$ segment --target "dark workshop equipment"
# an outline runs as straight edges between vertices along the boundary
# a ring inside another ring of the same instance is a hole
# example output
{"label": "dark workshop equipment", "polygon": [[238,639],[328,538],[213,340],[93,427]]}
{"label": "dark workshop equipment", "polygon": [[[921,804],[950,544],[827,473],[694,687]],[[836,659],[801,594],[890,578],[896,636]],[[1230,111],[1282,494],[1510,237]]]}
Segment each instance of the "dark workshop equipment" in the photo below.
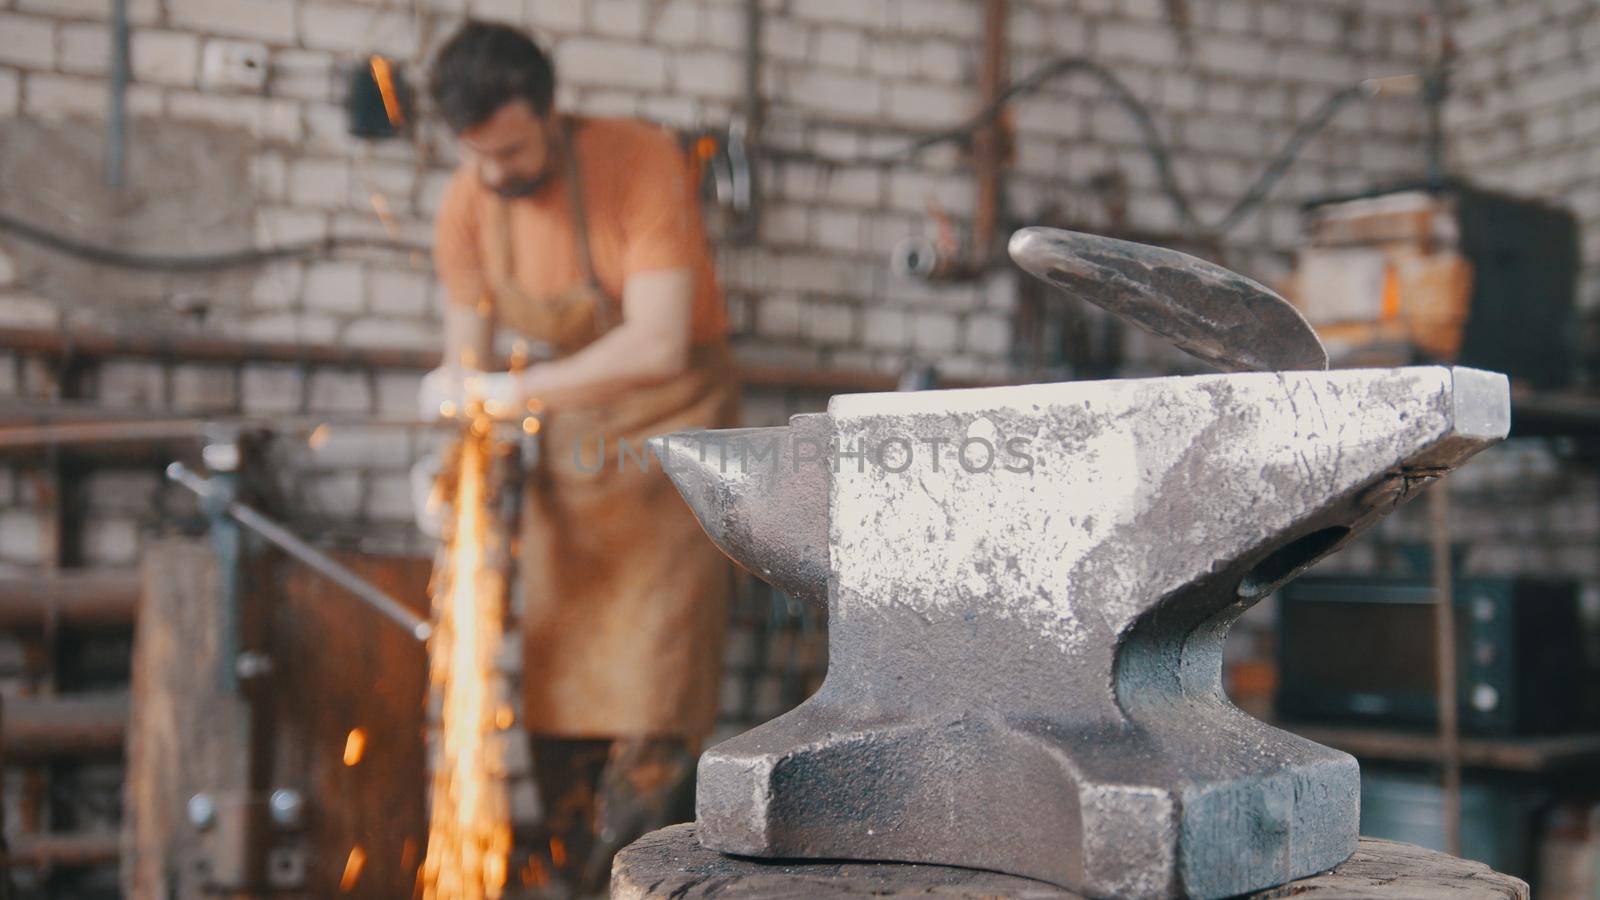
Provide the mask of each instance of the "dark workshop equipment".
{"label": "dark workshop equipment", "polygon": [[[1432,585],[1424,580],[1318,576],[1292,582],[1279,593],[1279,715],[1294,719],[1331,719],[1355,723],[1433,726],[1437,720],[1434,685],[1435,645],[1430,627],[1434,606]],[[1454,591],[1458,700],[1462,731],[1475,734],[1527,734],[1600,729],[1600,661],[1593,657],[1599,625],[1583,613],[1578,584],[1566,580],[1458,578]]]}

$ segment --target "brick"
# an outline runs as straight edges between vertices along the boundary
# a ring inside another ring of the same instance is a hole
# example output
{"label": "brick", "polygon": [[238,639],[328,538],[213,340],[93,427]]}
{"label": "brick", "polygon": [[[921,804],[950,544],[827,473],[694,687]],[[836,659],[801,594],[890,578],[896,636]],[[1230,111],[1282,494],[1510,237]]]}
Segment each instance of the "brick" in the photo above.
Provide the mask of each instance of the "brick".
{"label": "brick", "polygon": [[174,119],[206,122],[246,130],[254,137],[286,143],[296,143],[301,137],[300,112],[296,104],[290,101],[255,97],[214,95],[175,90],[167,95],[167,113]]}
{"label": "brick", "polygon": [[0,116],[10,116],[15,115],[21,106],[21,80],[16,73],[12,71],[0,70]]}
{"label": "brick", "polygon": [[308,389],[311,412],[368,412],[372,404],[372,395],[366,375],[360,372],[324,371],[312,372]]}
{"label": "brick", "polygon": [[793,62],[808,62],[811,57],[811,47],[816,27],[788,19],[775,19],[769,18],[763,22],[763,50],[770,59]]}
{"label": "brick", "polygon": [[[108,103],[108,91],[103,80],[70,76],[31,74],[25,85],[24,108],[29,115],[50,119],[78,116],[101,118],[106,114]],[[153,116],[159,114],[161,101],[160,95],[152,89],[134,86],[129,88],[125,96],[126,112],[136,116]]]}
{"label": "brick", "polygon": [[60,323],[60,312],[55,304],[43,298],[24,294],[0,293],[0,325],[15,327],[30,327],[57,328]]}
{"label": "brick", "polygon": [[380,52],[402,58],[410,57],[420,48],[415,16],[401,10],[387,10],[369,5],[318,3],[302,3],[300,10],[299,33],[301,46],[311,49],[324,49],[357,53]]}
{"label": "brick", "polygon": [[417,318],[425,318],[433,307],[431,279],[423,273],[397,269],[375,268],[368,273],[367,280],[369,295],[369,304],[373,312]]}
{"label": "brick", "polygon": [[139,554],[139,533],[136,520],[130,517],[93,516],[84,524],[82,540],[85,562],[90,565],[105,566],[126,566],[135,562]]}
{"label": "brick", "polygon": [[87,495],[93,510],[115,513],[142,514],[147,513],[161,484],[158,476],[149,472],[121,470],[97,470],[88,475]]}
{"label": "brick", "polygon": [[417,412],[417,399],[422,377],[421,373],[379,372],[375,374],[376,392],[376,413],[382,417],[413,418]]}
{"label": "brick", "polygon": [[[1271,60],[1267,45],[1258,39],[1246,39],[1212,36],[1206,36],[1197,42],[1200,60],[1207,69],[1250,77],[1261,77],[1271,73]],[[1286,67],[1292,70],[1296,53],[1286,53],[1283,58]]]}
{"label": "brick", "polygon": [[268,264],[257,270],[250,292],[251,307],[258,310],[275,309],[288,309],[298,307],[304,287],[305,272],[303,263],[291,261],[281,261]]}
{"label": "brick", "polygon": [[108,26],[96,24],[71,23],[62,25],[59,31],[59,52],[57,64],[61,71],[79,74],[102,74],[108,72],[111,55],[111,36]]}
{"label": "brick", "polygon": [[308,445],[311,463],[320,468],[332,469],[377,467],[394,469],[408,466],[412,457],[410,442],[404,434],[396,429],[343,424],[323,426]]}
{"label": "brick", "polygon": [[725,50],[743,52],[746,44],[745,36],[748,26],[746,13],[741,5],[730,5],[708,6],[703,12],[703,23],[702,42],[708,47]]}
{"label": "brick", "polygon": [[815,62],[825,66],[848,69],[859,68],[864,57],[866,46],[866,40],[862,31],[839,27],[825,27],[818,30],[815,48]]}
{"label": "brick", "polygon": [[852,342],[855,338],[858,309],[852,305],[837,303],[812,303],[806,307],[802,320],[802,329],[805,338],[812,342],[827,344],[840,344]]}
{"label": "brick", "polygon": [[568,0],[527,0],[526,13],[530,25],[537,29],[569,34],[581,32],[584,27],[584,10],[585,4],[572,2]]}
{"label": "brick", "polygon": [[306,493],[303,499],[306,504],[326,515],[342,518],[350,516],[362,507],[363,487],[361,475],[355,472],[337,472],[306,479],[304,489]]}
{"label": "brick", "polygon": [[968,40],[977,40],[981,32],[980,5],[966,0],[918,0],[912,7],[902,9],[899,24],[902,31],[915,34],[930,33]]}
{"label": "brick", "polygon": [[887,349],[899,349],[908,347],[910,342],[910,328],[906,313],[901,310],[877,308],[865,310],[863,318],[862,340],[866,346]]}
{"label": "brick", "polygon": [[1095,33],[1095,46],[1099,54],[1108,59],[1133,61],[1160,67],[1168,66],[1179,58],[1180,48],[1176,35],[1171,28],[1156,24],[1106,22],[1100,24]]}
{"label": "brick", "polygon": [[882,0],[807,0],[794,8],[793,13],[799,19],[815,22],[848,24],[871,27],[886,25],[888,18],[887,3]]}
{"label": "brick", "polygon": [[574,38],[561,42],[556,49],[556,66],[562,77],[579,84],[661,91],[666,87],[667,63],[665,54],[658,49],[614,41],[586,38]]}
{"label": "brick", "polygon": [[482,20],[501,22],[514,25],[520,25],[525,20],[525,10],[522,0],[472,0],[465,4],[473,17]]}
{"label": "brick", "polygon": [[762,298],[757,308],[757,318],[756,333],[762,336],[772,338],[796,338],[800,332],[801,314],[802,306],[798,298],[792,295],[776,294]]}
{"label": "brick", "polygon": [[415,516],[409,478],[404,474],[393,474],[371,473],[368,479],[365,511],[368,518],[377,521],[400,522],[415,522]]}
{"label": "brick", "polygon": [[644,36],[647,20],[646,0],[592,0],[587,4],[592,28],[596,34],[611,37],[633,39]]}
{"label": "brick", "polygon": [[329,209],[345,207],[351,194],[350,164],[344,160],[320,159],[304,159],[292,163],[289,168],[288,197],[291,203],[302,206]]}
{"label": "brick", "polygon": [[295,43],[295,4],[284,0],[166,0],[169,25],[198,32],[252,38],[275,44],[285,45]]}
{"label": "brick", "polygon": [[50,20],[37,17],[0,13],[0,63],[35,69],[51,69],[55,64],[55,26]]}
{"label": "brick", "polygon": [[877,79],[843,74],[826,70],[808,69],[792,73],[788,83],[787,100],[796,106],[814,111],[861,116],[875,115],[880,111],[882,103],[882,90]]}
{"label": "brick", "polygon": [[203,411],[207,412],[230,411],[237,406],[238,384],[234,370],[229,367],[213,366],[183,365],[175,368],[172,375],[172,394],[174,407],[188,411]]}
{"label": "brick", "polygon": [[436,349],[440,343],[440,334],[437,326],[430,322],[411,319],[381,318],[368,318],[351,322],[346,327],[341,337],[341,342],[351,346],[407,348],[414,349]]}
{"label": "brick", "polygon": [[977,106],[976,95],[961,89],[926,83],[894,83],[890,88],[888,107],[889,116],[892,120],[938,126],[942,124],[960,121],[967,115],[969,110]]}
{"label": "brick", "polygon": [[365,279],[361,264],[352,262],[334,261],[319,261],[308,266],[303,295],[303,301],[307,309],[321,312],[342,313],[357,313],[363,310],[365,303]]}
{"label": "brick", "polygon": [[195,84],[198,76],[199,52],[200,40],[194,35],[181,32],[137,29],[130,36],[130,67],[135,80],[153,84],[187,86]]}
{"label": "brick", "polygon": [[241,372],[241,394],[243,410],[246,415],[266,415],[298,412],[302,410],[303,375],[300,367],[287,365],[247,364]]}
{"label": "brick", "polygon": [[692,96],[679,95],[675,93],[671,95],[661,95],[648,97],[642,102],[641,115],[649,120],[670,126],[691,127],[705,120],[701,108],[701,101]]}
{"label": "brick", "polygon": [[744,72],[742,62],[732,54],[714,51],[693,52],[689,51],[674,55],[672,62],[676,90],[697,96],[724,99],[732,99],[742,96]]}
{"label": "brick", "polygon": [[269,78],[269,92],[274,96],[326,102],[334,101],[343,88],[335,55],[329,51],[281,50],[272,54]]}
{"label": "brick", "polygon": [[813,218],[813,238],[816,245],[824,248],[848,252],[857,252],[862,248],[864,222],[862,214],[853,210],[823,209],[817,211]]}
{"label": "brick", "polygon": [[409,215],[412,207],[411,199],[417,183],[417,166],[412,164],[360,161],[353,167],[349,201],[353,208],[369,211],[374,211],[374,195],[381,196],[388,215],[398,217]]}
{"label": "brick", "polygon": [[110,360],[100,365],[95,384],[95,395],[97,402],[109,408],[123,409],[156,408],[165,406],[165,380],[162,367],[159,363],[128,360]]}
{"label": "brick", "polygon": [[236,329],[238,336],[251,340],[272,342],[326,344],[335,340],[339,326],[338,321],[328,316],[298,313],[276,313],[252,318],[244,322]]}
{"label": "brick", "polygon": [[648,36],[651,43],[676,47],[687,46],[697,43],[702,33],[702,6],[693,0],[667,0],[667,2],[658,4],[648,26]]}
{"label": "brick", "polygon": [[42,562],[45,540],[45,521],[42,512],[30,509],[12,508],[0,510],[0,560],[10,563],[28,565]]}
{"label": "brick", "polygon": [[258,207],[255,211],[255,242],[259,246],[325,239],[330,233],[327,215],[323,212],[289,207]]}
{"label": "brick", "polygon": [[995,356],[1003,355],[1009,352],[1012,340],[1012,331],[1010,322],[1007,317],[996,315],[971,316],[966,322],[965,348],[971,352]]}

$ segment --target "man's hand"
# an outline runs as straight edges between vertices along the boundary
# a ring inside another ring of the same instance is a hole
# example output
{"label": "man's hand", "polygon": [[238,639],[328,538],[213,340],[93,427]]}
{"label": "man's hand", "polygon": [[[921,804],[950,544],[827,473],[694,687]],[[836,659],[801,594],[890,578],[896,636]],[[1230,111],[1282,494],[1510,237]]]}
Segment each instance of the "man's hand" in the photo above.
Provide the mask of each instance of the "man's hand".
{"label": "man's hand", "polygon": [[477,403],[482,403],[484,413],[494,418],[504,419],[516,417],[522,413],[526,400],[521,379],[513,373],[489,373],[477,370],[445,366],[432,370],[423,377],[418,394],[419,417],[425,421],[463,416]]}

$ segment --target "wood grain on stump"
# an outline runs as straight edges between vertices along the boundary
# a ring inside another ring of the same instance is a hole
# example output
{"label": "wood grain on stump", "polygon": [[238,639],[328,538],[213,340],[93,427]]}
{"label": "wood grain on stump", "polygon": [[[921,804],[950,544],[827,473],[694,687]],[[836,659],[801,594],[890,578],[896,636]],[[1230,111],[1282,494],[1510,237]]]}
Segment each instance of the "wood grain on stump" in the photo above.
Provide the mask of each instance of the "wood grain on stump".
{"label": "wood grain on stump", "polygon": [[[822,897],[882,897],[935,896],[945,898],[1026,898],[1030,900],[1068,900],[1079,896],[1042,882],[990,872],[933,865],[839,861],[823,862],[770,861],[728,856],[700,847],[693,823],[659,829],[623,849],[614,860],[612,882],[612,900],[655,900],[661,898],[740,900],[812,900]],[[1329,872],[1248,896],[1253,898],[1308,897],[1348,900],[1375,898],[1418,900],[1527,900],[1530,891],[1526,883],[1480,864],[1411,845],[1364,837],[1356,854]]]}

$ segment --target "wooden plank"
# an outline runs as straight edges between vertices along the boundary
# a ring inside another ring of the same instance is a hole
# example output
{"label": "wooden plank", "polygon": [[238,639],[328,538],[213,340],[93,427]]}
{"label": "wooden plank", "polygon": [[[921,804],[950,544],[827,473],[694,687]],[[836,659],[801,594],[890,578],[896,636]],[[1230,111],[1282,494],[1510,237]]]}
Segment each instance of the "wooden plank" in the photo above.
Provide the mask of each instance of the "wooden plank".
{"label": "wooden plank", "polygon": [[131,683],[131,720],[128,734],[121,849],[121,880],[124,897],[201,897],[203,875],[195,869],[202,838],[185,818],[185,804],[195,793],[246,792],[250,785],[250,711],[243,695],[223,693],[218,676],[219,629],[216,597],[217,563],[207,541],[172,537],[151,543],[143,556],[143,589],[135,634]]}
{"label": "wooden plank", "polygon": [[[270,628],[274,658],[283,661],[274,675],[277,778],[301,786],[310,803],[308,896],[388,899],[411,896],[426,837],[425,788],[427,783],[425,745],[426,654],[423,647],[348,593],[303,567],[290,564],[282,601],[274,609]],[[339,555],[338,560],[426,618],[431,559]],[[340,885],[350,853],[358,846],[366,862],[347,892]],[[360,750],[346,766],[346,750],[355,729],[361,729]]]}

